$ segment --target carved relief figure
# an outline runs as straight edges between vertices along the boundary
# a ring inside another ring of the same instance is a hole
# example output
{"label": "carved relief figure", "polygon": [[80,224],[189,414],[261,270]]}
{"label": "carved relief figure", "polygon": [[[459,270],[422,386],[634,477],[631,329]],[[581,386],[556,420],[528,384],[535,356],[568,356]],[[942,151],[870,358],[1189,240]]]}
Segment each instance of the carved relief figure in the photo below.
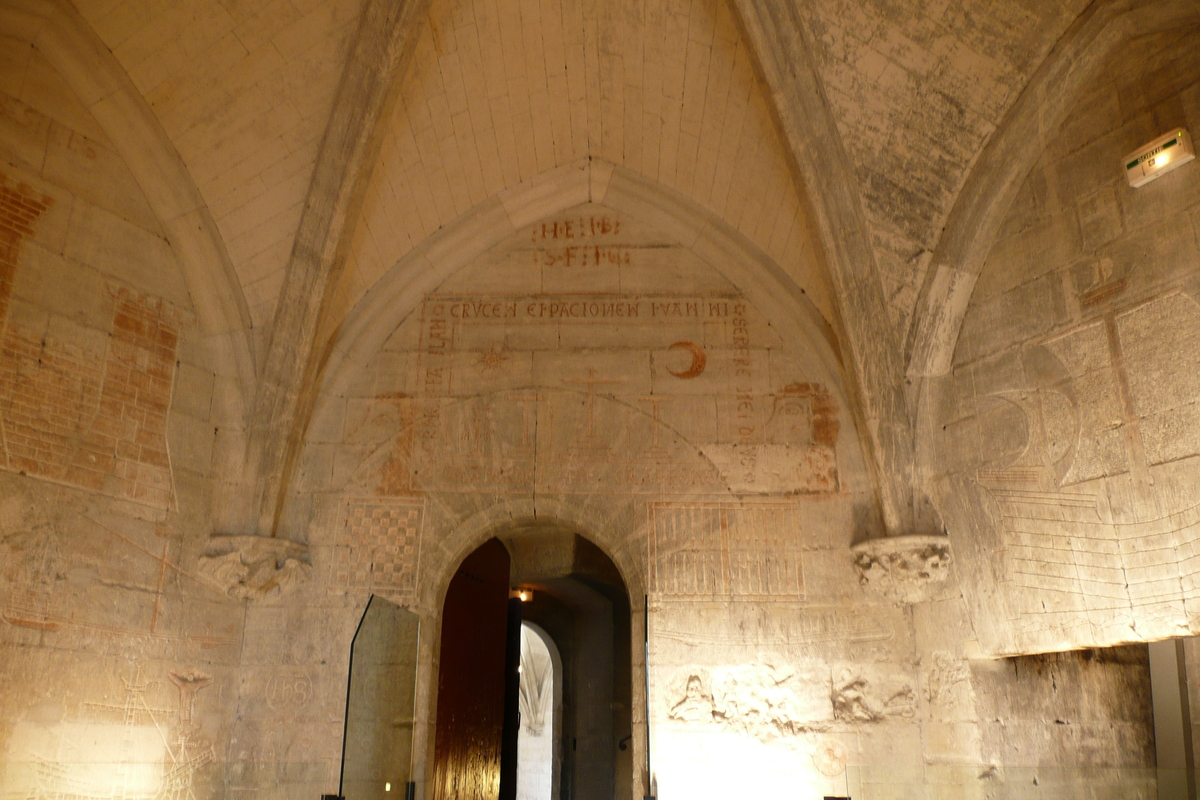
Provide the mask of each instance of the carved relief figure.
{"label": "carved relief figure", "polygon": [[192,668],[181,672],[169,671],[168,678],[179,690],[180,696],[179,700],[180,704],[179,718],[182,723],[190,724],[193,718],[196,696],[200,690],[214,682],[212,677]]}
{"label": "carved relief figure", "polygon": [[688,678],[684,698],[672,707],[669,716],[673,719],[689,722],[711,721],[714,716],[714,709],[711,696],[705,691],[699,675],[692,675]]}
{"label": "carved relief figure", "polygon": [[785,664],[764,661],[757,663],[711,669],[692,668],[679,673],[671,684],[674,700],[668,708],[667,716],[670,720],[690,727],[739,733],[766,742],[797,735],[826,719],[828,714],[811,703],[802,702],[799,695],[804,692],[804,681],[795,669]]}
{"label": "carved relief figure", "polygon": [[911,717],[915,714],[916,698],[910,685],[902,685],[890,691],[882,692],[871,685],[869,681],[860,674],[846,669],[834,683],[832,698],[835,716],[839,720],[847,722],[875,722],[890,717]]}

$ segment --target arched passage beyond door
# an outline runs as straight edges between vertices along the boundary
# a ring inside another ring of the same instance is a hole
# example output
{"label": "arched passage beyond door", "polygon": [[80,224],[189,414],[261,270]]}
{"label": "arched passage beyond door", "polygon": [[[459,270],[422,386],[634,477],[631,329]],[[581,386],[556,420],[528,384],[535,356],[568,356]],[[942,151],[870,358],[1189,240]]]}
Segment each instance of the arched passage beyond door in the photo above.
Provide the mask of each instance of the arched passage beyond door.
{"label": "arched passage beyond door", "polygon": [[551,525],[537,524],[489,541],[465,559],[448,588],[442,622],[432,798],[495,799],[500,791],[501,765],[505,681],[506,598],[510,589],[523,589],[522,617],[537,626],[554,642],[558,654],[555,676],[562,679],[554,694],[562,699],[550,746],[555,773],[552,783],[554,800],[628,800],[633,776],[632,749],[630,603],[625,585],[613,562],[589,540]]}
{"label": "arched passage beyond door", "polygon": [[562,683],[561,659],[554,641],[538,625],[523,621],[521,628],[521,647],[519,676],[520,696],[520,724],[518,739],[517,800],[548,800],[559,796],[560,750],[555,744],[561,739]]}

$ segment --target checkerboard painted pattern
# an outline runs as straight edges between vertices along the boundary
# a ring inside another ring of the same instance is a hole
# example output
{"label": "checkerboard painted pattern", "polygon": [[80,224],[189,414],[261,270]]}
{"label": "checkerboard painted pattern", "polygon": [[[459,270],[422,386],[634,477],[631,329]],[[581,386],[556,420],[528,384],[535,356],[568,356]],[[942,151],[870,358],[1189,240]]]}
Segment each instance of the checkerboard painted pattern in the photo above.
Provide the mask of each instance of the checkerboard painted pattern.
{"label": "checkerboard painted pattern", "polygon": [[364,589],[409,595],[416,590],[419,565],[421,524],[423,516],[423,503],[419,501],[395,502],[382,502],[375,500],[350,500],[347,505],[345,520],[340,539],[335,549],[333,586],[340,589]]}

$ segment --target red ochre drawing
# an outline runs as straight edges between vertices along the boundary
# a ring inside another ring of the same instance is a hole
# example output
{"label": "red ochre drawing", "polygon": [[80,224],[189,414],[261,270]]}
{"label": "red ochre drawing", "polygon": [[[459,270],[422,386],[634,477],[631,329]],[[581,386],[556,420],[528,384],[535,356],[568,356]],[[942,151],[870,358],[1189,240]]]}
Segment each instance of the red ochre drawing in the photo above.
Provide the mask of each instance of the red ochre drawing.
{"label": "red ochre drawing", "polygon": [[166,421],[172,391],[177,343],[184,313],[160,299],[119,285],[112,288],[113,316],[103,354],[42,332],[24,329],[7,318],[22,240],[34,234],[33,225],[53,201],[23,184],[14,185],[0,172],[0,313],[5,317],[0,346],[0,468],[162,508],[170,508],[174,499],[166,436]]}
{"label": "red ochre drawing", "polygon": [[[165,542],[160,551],[153,550],[86,515],[80,515],[80,521],[96,528],[155,562],[155,588],[147,626],[143,628],[116,626],[89,619],[87,608],[72,607],[54,592],[38,584],[11,583],[4,587],[7,591],[0,595],[0,620],[17,627],[32,628],[53,633],[75,631],[117,638],[159,642],[184,641],[198,645],[203,649],[234,644],[238,641],[231,626],[221,632],[213,632],[210,625],[203,633],[179,633],[160,629],[160,621],[168,574],[176,574],[211,592],[214,597],[225,598],[224,590],[208,583],[200,577],[182,568],[168,557],[168,547]],[[127,617],[134,618],[141,616],[136,609],[130,609]]]}

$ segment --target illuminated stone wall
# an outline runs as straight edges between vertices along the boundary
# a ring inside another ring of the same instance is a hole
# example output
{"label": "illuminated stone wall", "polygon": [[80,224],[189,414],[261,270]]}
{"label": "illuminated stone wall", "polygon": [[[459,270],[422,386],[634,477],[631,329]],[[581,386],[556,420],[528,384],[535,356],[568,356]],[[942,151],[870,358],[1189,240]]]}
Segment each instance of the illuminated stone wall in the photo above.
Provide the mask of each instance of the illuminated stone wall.
{"label": "illuminated stone wall", "polygon": [[[286,483],[271,530],[217,553],[217,513],[247,472],[244,440],[311,175],[358,5],[348,0],[281,3],[253,13],[241,4],[196,3],[196,13],[77,3],[124,73],[66,78],[24,39],[0,37],[0,798],[309,798],[338,790],[350,642],[369,596],[378,593],[420,616],[413,767],[422,800],[432,754],[440,614],[445,588],[464,556],[493,536],[515,536],[532,521],[588,538],[619,567],[633,607],[633,780],[617,794],[679,800],[733,796],[1148,798],[1154,794],[1145,648],[1123,643],[1195,632],[1197,511],[1199,164],[1134,192],[1122,184],[1119,156],[1177,123],[1200,132],[1199,59],[1186,32],[1145,38],[1121,51],[1027,179],[974,293],[951,374],[922,388],[921,468],[948,533],[888,552],[882,532],[868,416],[845,339],[853,298],[837,294],[810,210],[818,186],[802,186],[738,21],[726,3],[522,3],[522,17],[476,2],[432,4],[383,130],[380,153],[341,245],[347,258],[321,318]],[[976,155],[1073,10],[1034,14],[902,13],[876,4],[819,4],[817,69],[844,134],[863,131],[853,154],[887,295],[881,328],[900,330],[912,314],[937,236]],[[170,147],[155,150],[122,121],[127,91]],[[204,310],[214,294],[246,309],[245,330],[220,328]],[[244,372],[230,368],[224,345],[237,334],[249,341]],[[195,186],[152,180],[170,155]],[[184,233],[216,231],[207,251]]]}
{"label": "illuminated stone wall", "polygon": [[[1041,780],[1057,794],[1087,783],[1089,767],[1120,794],[1151,796],[1145,657],[1032,674],[971,661],[981,655],[953,567],[933,557],[935,575],[889,595],[865,582],[849,548],[875,521],[865,468],[838,377],[821,354],[825,345],[790,326],[750,276],[747,251],[694,248],[618,207],[632,180],[616,171],[603,201],[574,206],[508,233],[494,222],[496,243],[404,307],[379,300],[379,330],[361,337],[381,343],[371,354],[356,350],[334,365],[328,393],[314,416],[294,503],[312,513],[313,594],[330,611],[373,590],[415,609],[435,631],[445,584],[462,558],[483,540],[534,519],[585,535],[613,557],[629,587],[635,611],[635,737],[640,738],[646,713],[641,686],[641,595],[649,595],[650,716],[654,788],[663,799],[790,791],[872,797],[887,791],[973,793]],[[418,777],[429,754],[434,685],[425,680],[418,703]],[[1080,731],[1126,725],[1125,729],[1072,756]],[[1061,721],[1035,726],[1028,716],[1037,703]],[[633,792],[642,791],[643,765],[638,764]],[[429,644],[422,663],[432,664],[437,644]],[[274,612],[298,622],[300,610]]]}
{"label": "illuminated stone wall", "polygon": [[[1200,61],[1190,43],[1167,34],[1133,43],[1088,89],[1021,189],[977,284],[957,347],[953,372],[935,387],[928,462],[960,564],[975,627],[988,653],[1033,652],[1184,635],[1197,631],[1197,486],[1200,470],[1196,385],[1200,309],[1195,301],[1200,253],[1196,231],[1200,188],[1192,164],[1133,190],[1120,170],[1120,157],[1175,126],[1200,127]],[[1131,63],[1158,77],[1147,91],[1127,68]]]}
{"label": "illuminated stone wall", "polygon": [[196,572],[196,557],[209,528],[214,425],[211,410],[216,377],[202,345],[181,270],[144,195],[101,127],[46,62],[23,43],[0,38],[0,379],[0,763],[0,795],[7,797],[89,796],[98,797],[214,796],[227,779],[228,746],[241,684],[242,609]]}

